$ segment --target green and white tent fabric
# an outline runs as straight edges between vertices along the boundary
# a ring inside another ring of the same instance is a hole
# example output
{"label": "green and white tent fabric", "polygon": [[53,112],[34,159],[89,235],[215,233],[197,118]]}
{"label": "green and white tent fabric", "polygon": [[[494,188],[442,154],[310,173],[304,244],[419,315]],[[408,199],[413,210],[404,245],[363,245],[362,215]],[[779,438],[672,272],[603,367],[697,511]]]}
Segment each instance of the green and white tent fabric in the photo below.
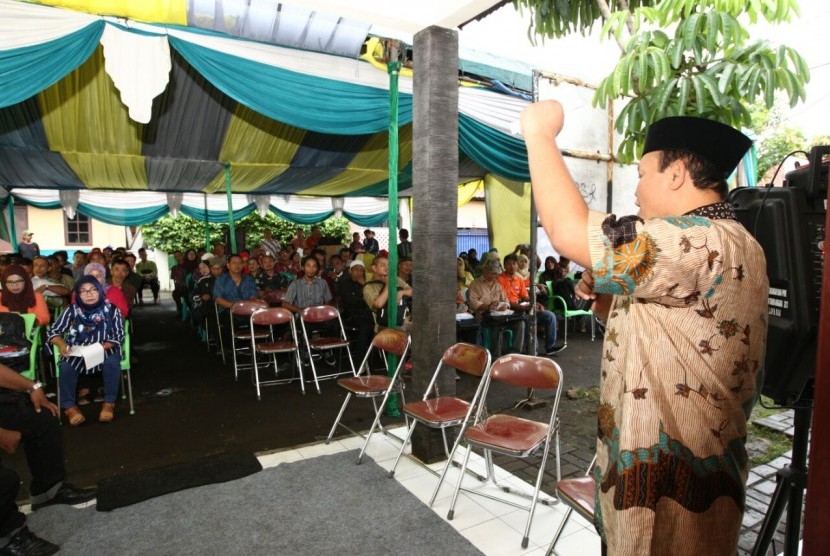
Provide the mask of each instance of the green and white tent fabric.
{"label": "green and white tent fabric", "polygon": [[[204,218],[204,194],[208,194],[209,212],[228,218],[225,197],[209,195],[225,191],[228,178],[234,195],[233,213],[243,215],[261,207],[298,218],[341,212],[357,222],[383,221],[382,213],[368,214],[365,207],[380,205],[370,198],[359,211],[335,207],[328,197],[371,198],[385,195],[388,181],[388,75],[362,60],[278,46],[191,27],[147,24],[7,0],[0,0],[0,185],[19,200],[54,204],[61,200],[34,190],[80,191],[77,207],[84,214],[98,213],[120,223],[147,221],[172,210],[168,193],[184,195],[180,211]],[[463,159],[472,161],[485,172],[516,181],[529,179],[523,142],[508,132],[527,100],[485,88],[459,86],[459,146]],[[400,77],[400,127],[399,190],[411,188],[412,128],[412,77]],[[136,192],[135,204],[119,195],[119,217],[100,198],[88,194],[107,191]],[[324,197],[329,205],[300,210],[306,197]],[[482,64],[467,63],[481,71]]]}

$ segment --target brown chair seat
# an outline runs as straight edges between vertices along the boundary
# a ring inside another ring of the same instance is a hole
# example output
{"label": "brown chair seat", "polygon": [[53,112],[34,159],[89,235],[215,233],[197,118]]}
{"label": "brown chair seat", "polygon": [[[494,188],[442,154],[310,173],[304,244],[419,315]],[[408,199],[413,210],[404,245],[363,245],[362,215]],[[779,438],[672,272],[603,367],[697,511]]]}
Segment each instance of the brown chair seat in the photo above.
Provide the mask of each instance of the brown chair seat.
{"label": "brown chair seat", "polygon": [[297,345],[291,341],[275,341],[273,342],[265,342],[257,344],[256,347],[258,352],[269,354],[276,353],[290,352],[297,349]]}
{"label": "brown chair seat", "polygon": [[[235,331],[233,336],[237,339],[244,340],[250,340],[252,336],[250,330],[244,330],[240,331]],[[269,337],[269,332],[266,330],[256,330],[253,336],[258,339],[263,338]]]}
{"label": "brown chair seat", "polygon": [[[345,428],[354,434],[361,435],[340,422],[352,398],[371,398],[375,411],[375,417],[367,433],[357,459],[357,464],[361,462],[374,431],[381,426],[380,420],[392,391],[398,391],[402,405],[406,404],[404,389],[400,376],[411,342],[409,335],[405,332],[393,329],[383,329],[375,335],[358,371],[351,376],[338,380],[338,385],[348,392],[326,440],[326,445],[330,442],[338,426]],[[389,355],[396,355],[398,362],[393,371],[389,366],[390,375],[380,374],[372,374],[368,362],[374,350],[387,361]],[[328,308],[321,307],[320,312]]]}
{"label": "brown chair seat", "polygon": [[310,341],[310,345],[312,349],[324,349],[337,348],[344,347],[349,345],[349,341],[346,339],[330,337],[328,338],[322,338],[314,339]]}
{"label": "brown chair seat", "polygon": [[470,407],[469,403],[461,399],[453,397],[438,397],[425,400],[421,400],[409,403],[404,406],[403,411],[407,414],[423,422],[429,426],[436,427],[444,427],[455,426],[464,420]]}
{"label": "brown chair seat", "polygon": [[360,396],[364,396],[372,394],[378,395],[384,393],[390,385],[390,378],[383,375],[362,375],[357,377],[349,377],[337,380],[339,385],[348,391]]}
{"label": "brown chair seat", "polygon": [[595,507],[596,483],[593,477],[589,476],[561,480],[557,484],[557,489],[562,499],[583,517],[593,522]]}
{"label": "brown chair seat", "polygon": [[517,455],[526,455],[545,441],[548,431],[548,424],[507,415],[494,415],[482,422],[468,429],[466,433],[468,440],[472,443],[495,451]]}

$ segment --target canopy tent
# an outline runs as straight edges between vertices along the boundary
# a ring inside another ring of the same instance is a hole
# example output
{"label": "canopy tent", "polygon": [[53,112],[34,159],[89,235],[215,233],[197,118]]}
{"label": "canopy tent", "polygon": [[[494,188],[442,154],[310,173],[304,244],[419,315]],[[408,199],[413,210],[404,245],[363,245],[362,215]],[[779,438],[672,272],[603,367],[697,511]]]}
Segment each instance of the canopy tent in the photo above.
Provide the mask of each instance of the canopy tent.
{"label": "canopy tent", "polygon": [[[368,217],[384,219],[380,213],[371,215],[333,206],[315,213],[296,209],[300,195],[326,197],[373,197],[385,194],[389,175],[387,142],[389,79],[369,54],[357,59],[265,44],[212,31],[118,20],[7,0],[0,0],[0,185],[18,199],[29,202],[31,189],[98,190],[186,193],[222,193],[229,176],[232,192],[243,195],[233,202],[235,215],[263,207],[289,215],[343,213],[360,224]],[[459,146],[465,158],[481,167],[476,175],[466,171],[464,179],[479,179],[487,172],[510,179],[528,179],[524,143],[507,131],[527,101],[518,96],[503,94],[508,89],[460,86]],[[162,195],[136,197],[135,206],[112,213],[113,204],[96,205],[103,197],[88,197],[77,204],[82,213],[109,210],[110,222],[131,223],[166,213],[164,207],[177,209]],[[411,187],[411,75],[400,77],[400,152],[398,182],[401,190]],[[480,59],[463,63],[483,74],[490,68],[502,79],[527,80],[529,73],[482,64]],[[203,218],[204,202],[188,196],[182,211]]]}

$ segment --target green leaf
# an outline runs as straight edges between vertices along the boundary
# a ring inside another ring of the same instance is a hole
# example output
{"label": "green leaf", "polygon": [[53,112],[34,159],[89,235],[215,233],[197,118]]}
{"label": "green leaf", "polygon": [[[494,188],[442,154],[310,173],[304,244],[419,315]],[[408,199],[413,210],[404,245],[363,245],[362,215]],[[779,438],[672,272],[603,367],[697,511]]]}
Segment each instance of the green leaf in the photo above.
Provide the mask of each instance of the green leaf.
{"label": "green leaf", "polygon": [[719,12],[709,12],[706,16],[706,48],[713,53],[717,49],[721,20]]}
{"label": "green leaf", "polygon": [[672,68],[676,69],[680,68],[680,64],[683,60],[683,41],[675,39],[669,44],[668,49],[667,49]]}
{"label": "green leaf", "polygon": [[658,117],[664,117],[666,110],[666,106],[671,95],[674,92],[678,79],[677,77],[673,77],[660,86],[657,99],[655,114]]}
{"label": "green leaf", "polygon": [[680,80],[680,94],[678,100],[678,105],[681,111],[685,111],[688,104],[689,95],[690,91],[690,82],[689,78],[683,77]]}
{"label": "green leaf", "polygon": [[731,87],[732,83],[732,79],[735,74],[736,65],[732,62],[728,62],[723,64],[718,83],[718,89],[723,92],[725,92]]}
{"label": "green leaf", "polygon": [[775,82],[776,84],[775,75],[775,70],[770,69],[766,71],[765,90],[765,104],[769,107],[773,106],[775,99]]}
{"label": "green leaf", "polygon": [[720,107],[724,105],[724,101],[722,98],[721,90],[719,88],[718,83],[713,76],[706,73],[698,74],[698,79],[702,82],[706,89],[715,106]]}
{"label": "green leaf", "polygon": [[695,112],[697,116],[702,116],[706,103],[705,85],[704,85],[700,75],[694,75],[690,80],[695,92]]}

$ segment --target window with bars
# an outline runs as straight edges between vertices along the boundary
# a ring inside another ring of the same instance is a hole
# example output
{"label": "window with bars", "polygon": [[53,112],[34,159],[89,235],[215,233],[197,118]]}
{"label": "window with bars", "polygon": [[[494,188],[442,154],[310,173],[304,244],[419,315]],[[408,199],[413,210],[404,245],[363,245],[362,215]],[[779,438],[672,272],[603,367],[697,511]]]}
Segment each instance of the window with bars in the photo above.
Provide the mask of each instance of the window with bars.
{"label": "window with bars", "polygon": [[91,230],[91,220],[86,216],[76,212],[75,218],[68,218],[64,212],[66,245],[92,245]]}

